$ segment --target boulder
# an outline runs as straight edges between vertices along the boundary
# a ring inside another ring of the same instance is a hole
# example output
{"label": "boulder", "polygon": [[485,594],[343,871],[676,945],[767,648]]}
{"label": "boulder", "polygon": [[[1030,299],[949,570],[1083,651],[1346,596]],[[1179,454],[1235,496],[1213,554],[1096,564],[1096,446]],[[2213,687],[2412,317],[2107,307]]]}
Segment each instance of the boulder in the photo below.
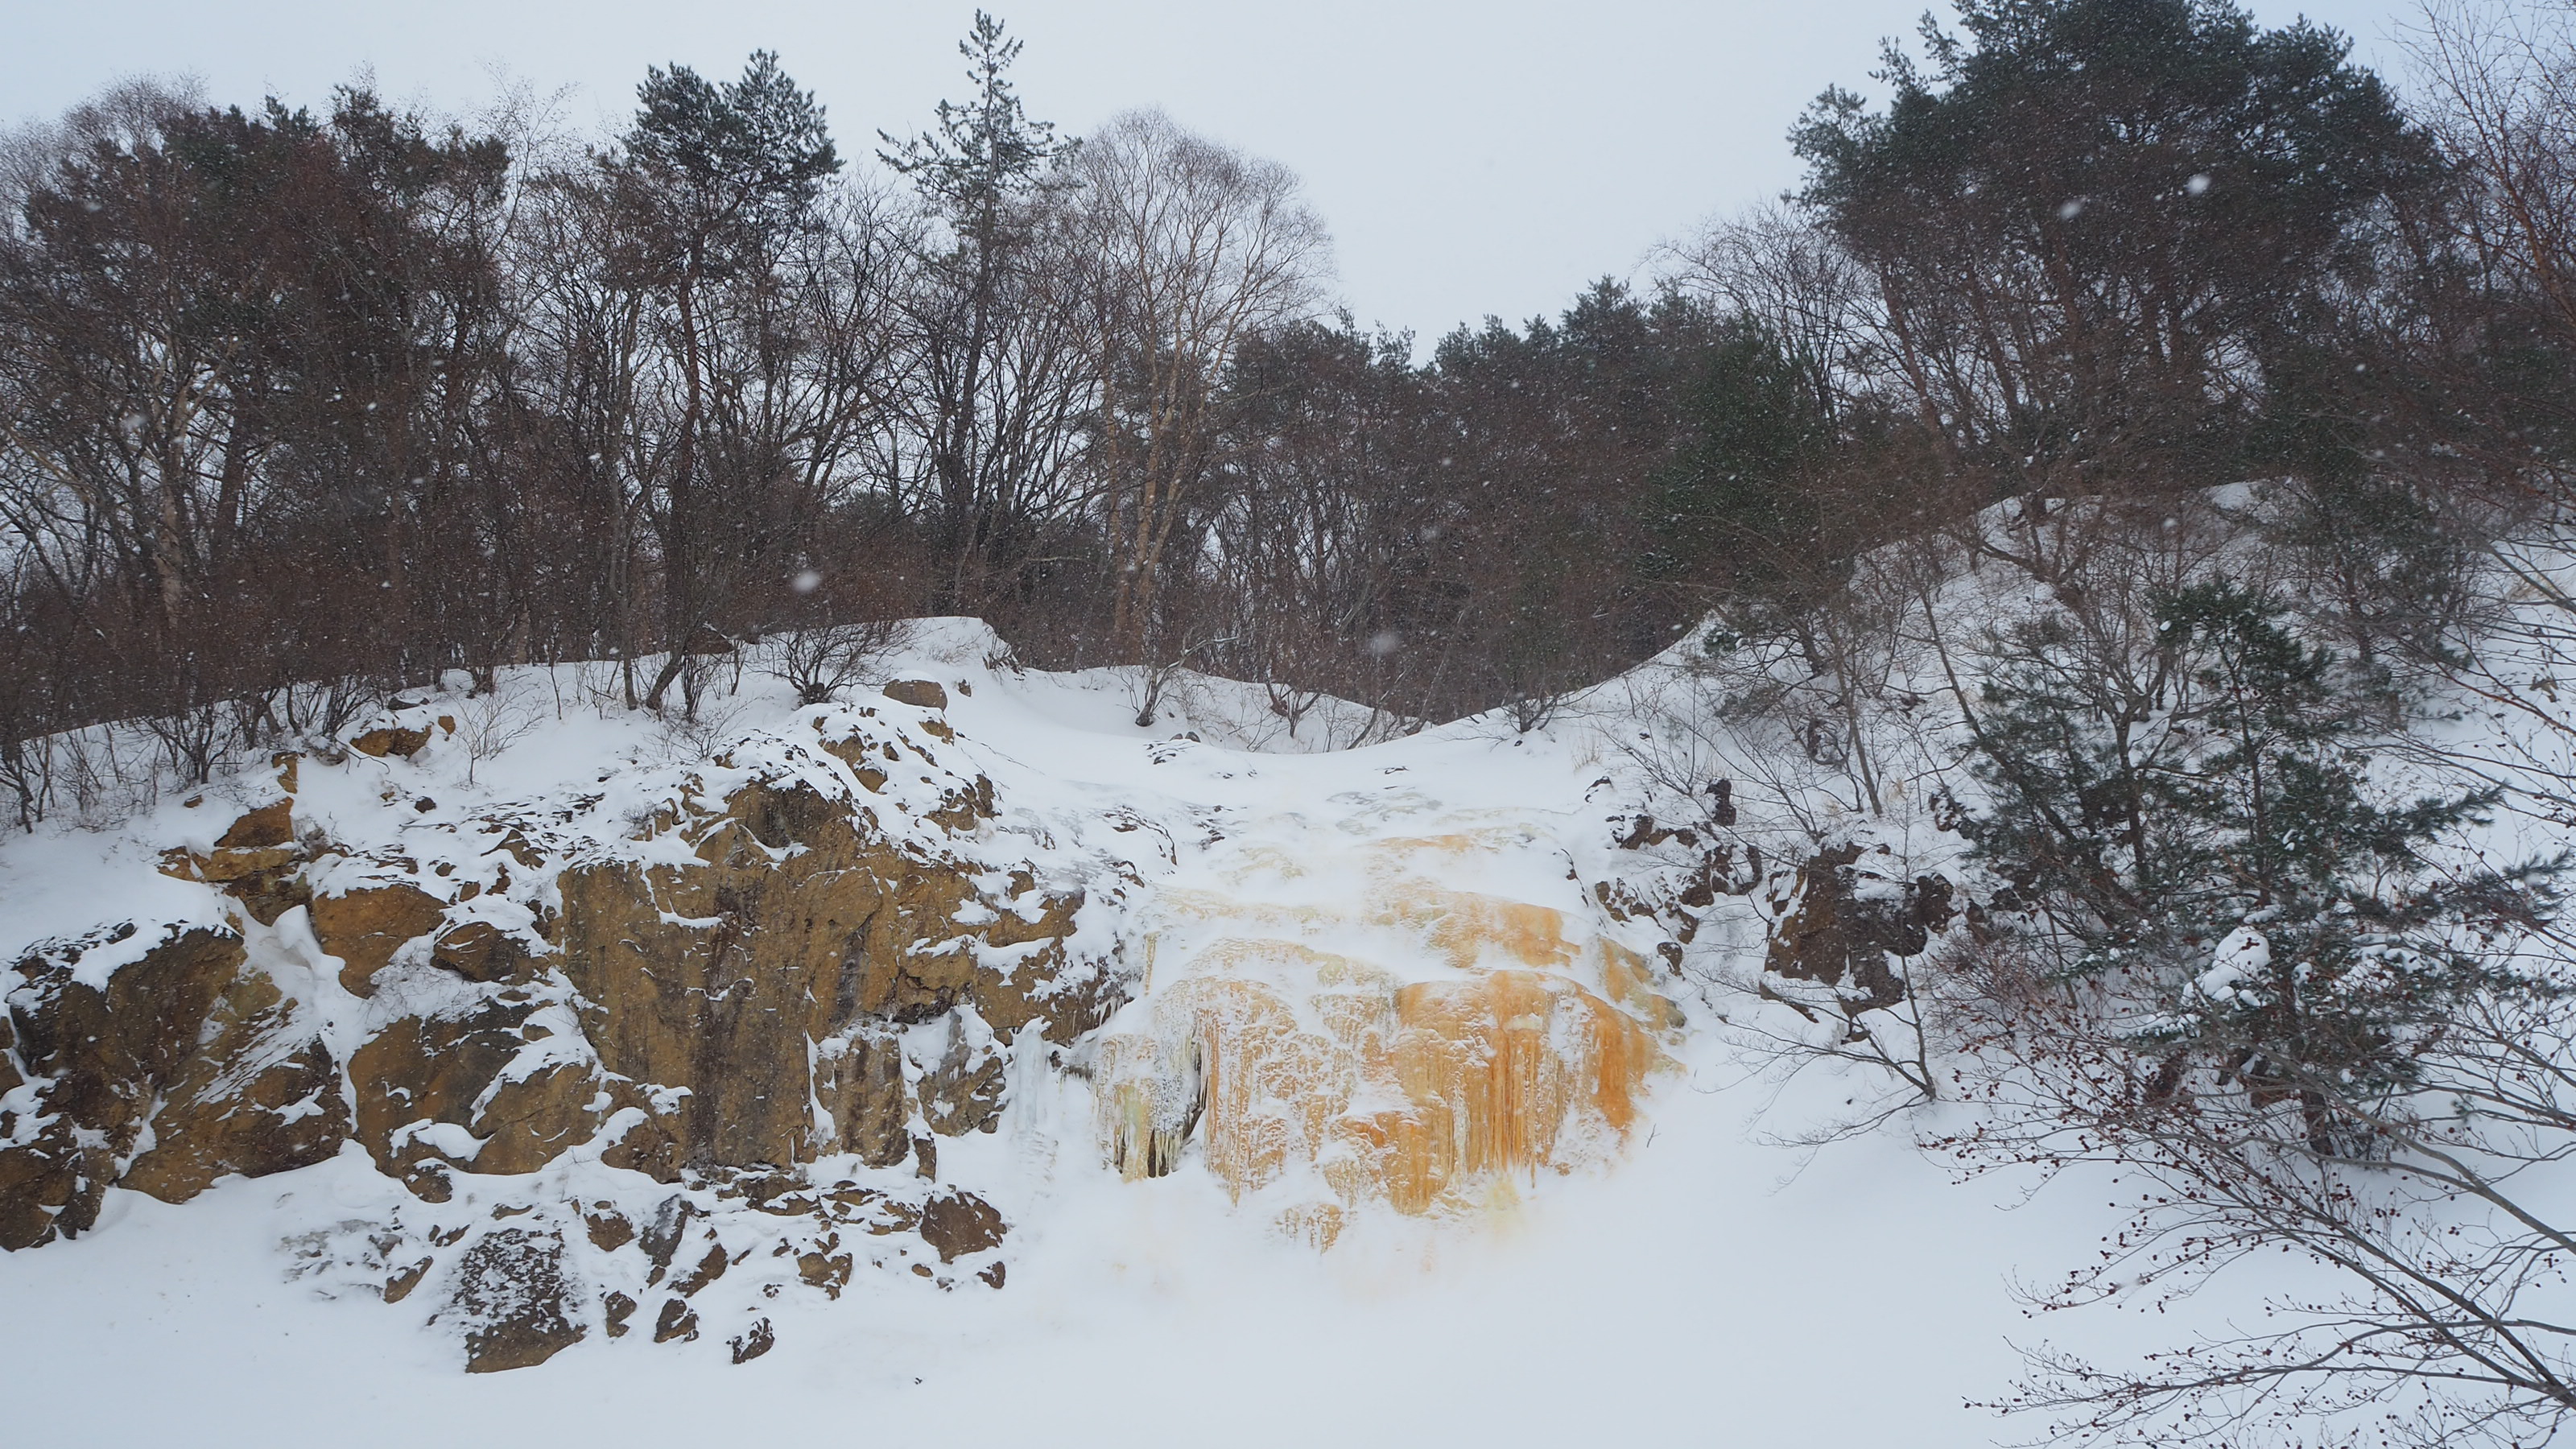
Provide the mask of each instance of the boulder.
{"label": "boulder", "polygon": [[474,982],[485,983],[527,980],[530,974],[528,948],[517,938],[486,921],[466,921],[443,930],[432,945],[431,963]]}
{"label": "boulder", "polygon": [[402,945],[436,929],[443,918],[444,903],[417,887],[398,883],[357,889],[313,899],[310,904],[311,925],[323,950],[344,962],[339,977],[343,986],[361,997],[373,994],[373,976],[384,968]]}
{"label": "boulder", "polygon": [[657,1316],[652,1340],[658,1344],[674,1340],[693,1341],[698,1337],[699,1320],[697,1314],[684,1300],[674,1297],[665,1300]]}
{"label": "boulder", "polygon": [[424,749],[431,735],[428,728],[410,729],[392,726],[386,726],[363,732],[349,741],[350,748],[359,753],[379,758],[390,757],[407,758]]}
{"label": "boulder", "polygon": [[756,1321],[749,1330],[729,1341],[733,1364],[740,1365],[763,1355],[775,1345],[775,1334],[771,1323],[766,1317]]}
{"label": "boulder", "polygon": [[883,694],[897,702],[922,708],[945,711],[948,701],[947,693],[942,686],[934,682],[916,679],[902,679],[887,683],[883,688]]}
{"label": "boulder", "polygon": [[557,1233],[531,1229],[495,1229],[487,1232],[460,1257],[449,1302],[436,1318],[459,1326],[465,1341],[468,1373],[497,1372],[537,1365],[587,1336],[585,1325],[577,1318],[562,1266],[563,1244]]}
{"label": "boulder", "polygon": [[936,1194],[923,1206],[919,1231],[924,1241],[937,1251],[943,1263],[955,1262],[956,1258],[1000,1246],[1008,1228],[998,1211],[977,1195],[959,1189]]}
{"label": "boulder", "polygon": [[1891,1006],[1905,999],[1906,986],[1890,965],[1888,957],[1911,957],[1927,950],[1932,932],[1947,927],[1953,915],[1953,889],[1947,880],[1929,875],[1906,880],[1874,867],[1892,859],[1883,852],[1865,853],[1858,844],[1825,848],[1799,868],[1792,904],[1773,927],[1765,964],[1766,974],[1787,983],[1809,983],[1830,991],[1835,1004],[1848,1015]]}

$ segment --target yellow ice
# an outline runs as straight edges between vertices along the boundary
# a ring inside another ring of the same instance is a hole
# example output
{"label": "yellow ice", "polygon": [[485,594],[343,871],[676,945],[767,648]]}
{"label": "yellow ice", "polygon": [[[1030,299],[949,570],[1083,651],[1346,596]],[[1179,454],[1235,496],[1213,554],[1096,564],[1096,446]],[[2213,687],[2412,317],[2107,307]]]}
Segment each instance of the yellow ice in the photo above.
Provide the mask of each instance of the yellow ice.
{"label": "yellow ice", "polygon": [[[1099,1064],[1101,1128],[1109,1161],[1130,1180],[1170,1173],[1194,1140],[1204,1164],[1238,1200],[1274,1184],[1311,1189],[1277,1213],[1281,1232],[1328,1248],[1353,1210],[1378,1202],[1409,1215],[1461,1215],[1512,1196],[1511,1180],[1607,1160],[1625,1145],[1646,1079],[1667,1061],[1658,1038],[1679,1022],[1638,956],[1557,908],[1446,886],[1485,855],[1528,846],[1527,835],[1473,832],[1377,841],[1358,848],[1360,887],[1345,906],[1260,888],[1309,873],[1285,851],[1245,851],[1227,887],[1167,892],[1138,1024],[1103,1039]],[[1374,961],[1315,948],[1313,940],[1366,943]]]}

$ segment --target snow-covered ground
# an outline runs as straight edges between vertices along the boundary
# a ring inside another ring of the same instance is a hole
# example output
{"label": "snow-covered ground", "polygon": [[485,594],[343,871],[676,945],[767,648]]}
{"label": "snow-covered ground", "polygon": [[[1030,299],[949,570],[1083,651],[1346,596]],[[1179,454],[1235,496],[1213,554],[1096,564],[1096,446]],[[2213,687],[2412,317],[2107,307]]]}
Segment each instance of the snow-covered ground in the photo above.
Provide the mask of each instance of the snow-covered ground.
{"label": "snow-covered ground", "polygon": [[[2103,1312],[2033,1323],[2012,1290],[2086,1258],[2115,1219],[2081,1180],[2061,1181],[2027,1204],[2009,1179],[1957,1183],[1897,1130],[1808,1150],[1777,1145],[1869,1085],[1812,1072],[1782,1093],[1704,1027],[1713,1008],[1672,984],[1695,1028],[1673,1034],[1638,1128],[1584,1170],[1536,1176],[1479,1212],[1435,1220],[1364,1215],[1325,1253],[1281,1233],[1204,1169],[1127,1182],[1103,1161],[1090,1089],[1068,1075],[1022,1071],[1002,1131],[943,1144],[942,1164],[992,1191],[1013,1221],[1007,1286],[998,1292],[865,1272],[837,1301],[792,1292],[761,1309],[777,1321],[777,1349],[736,1366],[717,1332],[692,1345],[592,1336],[535,1370],[465,1377],[452,1336],[423,1330],[428,1301],[391,1305],[299,1268],[295,1239],[374,1220],[401,1191],[353,1144],[328,1164],[255,1180],[231,1178],[183,1207],[114,1189],[97,1231],[0,1259],[0,1438],[12,1443],[654,1444],[793,1434],[911,1444],[1679,1443],[1758,1446],[1971,1445],[2029,1433],[1964,1401],[2004,1397],[2019,1361],[2009,1341],[2047,1337],[2111,1359],[2169,1340],[2178,1318]],[[946,682],[959,747],[1039,817],[1126,808],[1148,823],[1135,858],[1147,899],[1221,888],[1262,852],[1311,862],[1331,894],[1330,851],[1509,825],[1496,854],[1464,866],[1520,900],[1621,870],[1622,763],[1580,709],[1538,734],[1473,719],[1360,750],[1266,751],[1258,689],[1188,680],[1156,725],[1140,728],[1124,676],[1024,674],[987,665],[975,634],[931,631],[887,671]],[[689,739],[582,700],[580,670],[514,675],[500,700],[457,703],[490,748],[441,747],[410,763],[352,761],[349,770],[406,771],[401,795],[436,795],[441,816],[537,798],[567,781],[668,766],[723,738],[794,721],[793,699],[756,677],[710,707],[721,723]],[[139,859],[217,815],[173,798],[110,828],[55,827],[0,845],[0,947],[85,928],[112,910],[158,912],[166,902],[84,900],[102,878],[163,889]],[[1749,914],[1694,943],[1696,976],[1762,944]]]}
{"label": "snow-covered ground", "polygon": [[[583,1342],[536,1370],[466,1377],[450,1340],[420,1330],[420,1314],[357,1297],[328,1301],[287,1278],[282,1236],[371,1208],[384,1182],[362,1155],[276,1178],[229,1181],[183,1207],[120,1191],[112,1226],[0,1262],[0,1394],[14,1443],[258,1445],[315,1442],[402,1446],[678,1443],[840,1436],[892,1444],[1240,1445],[1675,1443],[1748,1446],[1979,1445],[2023,1427],[1962,1406],[1963,1397],[1999,1393],[2017,1364],[2005,1338],[2036,1334],[2008,1297],[2009,1278],[2081,1257],[2095,1225],[2073,1195],[2008,1212],[1992,1190],[1958,1187],[1897,1140],[1838,1145],[1811,1162],[1745,1140],[1744,1093],[1694,1093],[1678,1080],[1655,1102],[1653,1135],[1620,1170],[1533,1196],[1516,1218],[1444,1236],[1414,1252],[1314,1252],[1258,1230],[1194,1173],[1137,1184],[1073,1163],[1048,1214],[1019,1234],[1004,1291],[945,1294],[891,1278],[780,1316],[778,1349],[736,1368],[718,1343]],[[2096,1315],[2079,1339],[2109,1351],[2141,1347],[2154,1323]]]}

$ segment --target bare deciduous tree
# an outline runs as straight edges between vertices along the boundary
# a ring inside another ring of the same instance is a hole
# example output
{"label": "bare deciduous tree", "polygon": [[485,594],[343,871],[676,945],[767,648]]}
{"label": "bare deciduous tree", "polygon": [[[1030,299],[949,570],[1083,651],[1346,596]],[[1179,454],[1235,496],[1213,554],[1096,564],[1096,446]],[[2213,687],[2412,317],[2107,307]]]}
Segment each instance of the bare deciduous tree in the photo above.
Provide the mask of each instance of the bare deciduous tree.
{"label": "bare deciduous tree", "polygon": [[1260,330],[1300,319],[1314,308],[1328,256],[1327,235],[1288,171],[1185,131],[1159,110],[1123,113],[1086,140],[1075,161],[1082,184],[1079,224],[1102,339],[1104,403],[1096,453],[1116,570],[1110,635],[1123,657],[1148,662],[1165,649],[1161,588],[1175,550],[1196,547],[1182,526],[1194,516],[1219,432],[1218,399],[1229,361]]}

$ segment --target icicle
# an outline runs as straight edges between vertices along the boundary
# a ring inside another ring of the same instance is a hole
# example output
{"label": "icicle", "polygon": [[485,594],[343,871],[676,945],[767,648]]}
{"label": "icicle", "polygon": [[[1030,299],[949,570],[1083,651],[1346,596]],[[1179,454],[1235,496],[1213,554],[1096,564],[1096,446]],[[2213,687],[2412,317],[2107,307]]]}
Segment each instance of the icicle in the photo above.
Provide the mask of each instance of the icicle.
{"label": "icicle", "polygon": [[[1335,1201],[1299,1201],[1274,1216],[1281,1233],[1326,1248],[1343,1231],[1346,1210],[1377,1201],[1409,1215],[1467,1214],[1509,1193],[1510,1180],[1602,1161],[1619,1150],[1637,1117],[1637,1094],[1666,1060],[1656,1035],[1679,1021],[1637,955],[1605,939],[1572,940],[1564,911],[1437,885],[1409,871],[1380,868],[1368,896],[1346,911],[1186,892],[1165,901],[1179,916],[1247,932],[1207,939],[1193,951],[1166,950],[1134,1026],[1102,1041],[1100,1123],[1107,1159],[1130,1180],[1172,1172],[1187,1145],[1238,1201],[1284,1180],[1318,1180]],[[1317,949],[1296,936],[1410,943],[1398,967]],[[1382,863],[1425,852],[1456,857],[1490,844],[1470,836],[1379,842]]]}

